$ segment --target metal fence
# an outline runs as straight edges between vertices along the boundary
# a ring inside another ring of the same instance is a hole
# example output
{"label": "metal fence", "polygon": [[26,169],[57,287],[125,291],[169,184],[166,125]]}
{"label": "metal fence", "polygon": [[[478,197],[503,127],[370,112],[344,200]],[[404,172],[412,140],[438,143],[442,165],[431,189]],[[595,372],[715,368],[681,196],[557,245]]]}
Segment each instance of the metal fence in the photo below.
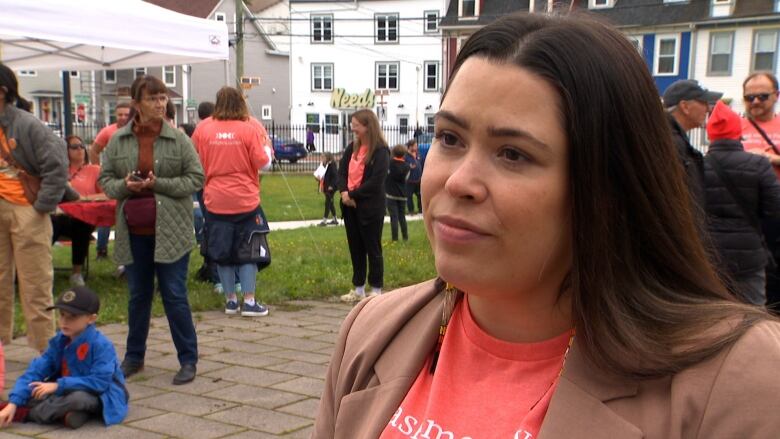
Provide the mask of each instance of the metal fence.
{"label": "metal fence", "polygon": [[[333,153],[337,160],[341,157],[341,153],[352,140],[353,135],[348,126],[317,124],[279,124],[270,122],[266,128],[274,143],[276,148],[280,145],[296,144],[303,148],[307,148],[307,129],[311,128],[313,135],[313,151],[310,146],[307,156],[292,163],[286,160],[278,161],[274,166],[274,171],[295,172],[313,172],[321,162],[323,152]],[[420,134],[425,129],[408,126],[390,125],[384,124],[381,129],[389,146],[404,143],[413,138],[416,131]]]}
{"label": "metal fence", "polygon": [[[94,140],[98,133],[104,126],[103,124],[91,123],[74,123],[73,126],[72,134],[79,137],[87,144],[91,144]],[[55,134],[61,137],[64,137],[64,130],[60,124],[50,123],[43,123],[53,130]]]}

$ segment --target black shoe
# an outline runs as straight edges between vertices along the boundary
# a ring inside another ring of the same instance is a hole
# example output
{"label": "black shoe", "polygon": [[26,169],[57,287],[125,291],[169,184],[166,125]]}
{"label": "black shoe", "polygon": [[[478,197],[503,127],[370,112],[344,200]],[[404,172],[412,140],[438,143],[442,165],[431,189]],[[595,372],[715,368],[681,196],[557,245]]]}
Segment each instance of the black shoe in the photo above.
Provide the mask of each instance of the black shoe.
{"label": "black shoe", "polygon": [[88,421],[90,417],[89,413],[85,411],[72,411],[66,413],[63,419],[64,425],[72,429],[77,429],[84,425]]}
{"label": "black shoe", "polygon": [[98,250],[96,256],[96,260],[106,259],[108,258],[108,254],[107,250]]}
{"label": "black shoe", "polygon": [[179,385],[188,383],[194,380],[196,375],[196,366],[193,364],[184,364],[176,374],[173,379],[173,385]]}
{"label": "black shoe", "polygon": [[126,358],[122,363],[120,367],[126,379],[142,371],[144,367],[144,362],[136,362],[128,361]]}

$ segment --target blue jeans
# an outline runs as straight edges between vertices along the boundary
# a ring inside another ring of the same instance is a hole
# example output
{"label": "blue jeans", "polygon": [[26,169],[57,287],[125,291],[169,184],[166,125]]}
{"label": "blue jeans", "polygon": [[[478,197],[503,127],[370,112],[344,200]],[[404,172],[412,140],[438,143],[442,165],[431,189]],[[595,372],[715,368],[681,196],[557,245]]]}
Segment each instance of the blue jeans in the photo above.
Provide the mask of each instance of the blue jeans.
{"label": "blue jeans", "polygon": [[238,265],[217,265],[220,281],[227,296],[235,293],[236,275],[238,277],[241,287],[242,293],[254,293],[256,288],[256,277],[258,270],[257,265],[253,263]]}
{"label": "blue jeans", "polygon": [[[203,232],[204,222],[204,215],[201,207],[193,208],[193,212],[194,228],[195,232],[196,240],[199,245],[201,244]],[[199,197],[197,193],[192,195],[193,201],[197,201],[202,206],[202,196]]]}
{"label": "blue jeans", "polygon": [[98,252],[107,252],[108,245],[110,232],[111,228],[109,227],[97,227],[97,239],[96,248]]}
{"label": "blue jeans", "polygon": [[146,342],[149,330],[156,275],[161,296],[173,341],[177,351],[180,364],[196,364],[198,359],[197,337],[188,300],[186,283],[188,272],[189,254],[185,254],[178,261],[171,263],[154,263],[155,236],[145,236],[130,234],[130,246],[134,262],[125,268],[129,287],[127,348],[125,360],[134,363],[143,362],[146,349]]}

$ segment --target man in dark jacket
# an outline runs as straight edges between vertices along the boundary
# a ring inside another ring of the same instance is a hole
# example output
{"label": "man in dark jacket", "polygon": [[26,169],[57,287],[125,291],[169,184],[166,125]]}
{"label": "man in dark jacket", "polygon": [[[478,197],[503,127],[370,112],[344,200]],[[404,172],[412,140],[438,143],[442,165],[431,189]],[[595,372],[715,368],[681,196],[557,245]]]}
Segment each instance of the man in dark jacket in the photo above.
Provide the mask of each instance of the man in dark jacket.
{"label": "man in dark jacket", "polygon": [[742,133],[740,117],[720,101],[716,106],[707,125],[707,131],[711,142],[705,162],[706,203],[710,236],[719,256],[720,270],[731,277],[731,287],[749,303],[763,306],[766,302],[765,287],[765,268],[770,260],[760,225],[762,218],[780,217],[780,187],[767,157],[745,152],[740,141]]}
{"label": "man in dark jacket", "polygon": [[710,91],[703,88],[694,80],[678,80],[670,85],[666,90],[663,96],[663,103],[667,112],[673,135],[673,139],[687,176],[688,187],[696,208],[702,213],[705,209],[704,176],[703,155],[691,145],[687,132],[695,128],[704,126],[707,114],[711,108],[722,97],[722,93]]}

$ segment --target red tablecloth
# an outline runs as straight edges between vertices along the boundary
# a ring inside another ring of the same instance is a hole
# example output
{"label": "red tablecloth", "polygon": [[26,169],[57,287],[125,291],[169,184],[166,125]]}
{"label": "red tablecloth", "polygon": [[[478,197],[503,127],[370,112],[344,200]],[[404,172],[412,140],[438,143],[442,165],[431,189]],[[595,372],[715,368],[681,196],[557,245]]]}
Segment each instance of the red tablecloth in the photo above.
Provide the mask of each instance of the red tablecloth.
{"label": "red tablecloth", "polygon": [[97,227],[109,227],[115,225],[115,220],[116,200],[108,200],[106,201],[80,201],[60,203],[59,208],[65,213],[70,216]]}

